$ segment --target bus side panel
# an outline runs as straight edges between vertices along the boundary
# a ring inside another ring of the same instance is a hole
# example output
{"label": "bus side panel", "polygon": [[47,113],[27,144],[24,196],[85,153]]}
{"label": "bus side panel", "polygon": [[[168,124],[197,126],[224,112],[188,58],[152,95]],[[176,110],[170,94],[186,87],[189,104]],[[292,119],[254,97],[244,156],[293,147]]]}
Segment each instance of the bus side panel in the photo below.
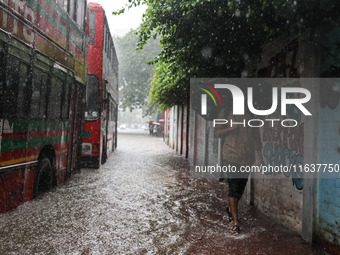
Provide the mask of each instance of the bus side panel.
{"label": "bus side panel", "polygon": [[24,202],[32,200],[33,196],[33,191],[32,193],[33,188],[34,172],[32,168],[25,169],[17,170],[14,171],[0,174],[0,213],[6,212],[16,208],[16,207]]}
{"label": "bus side panel", "polygon": [[67,177],[67,171],[66,173],[67,167],[67,151],[68,143],[64,143],[59,145],[53,146],[56,153],[56,165],[57,179],[57,183],[58,185],[66,181]]}
{"label": "bus side panel", "polygon": [[23,202],[23,193],[22,195],[23,188],[24,176],[21,171],[13,171],[15,172],[10,172],[1,174],[1,183],[3,188],[2,189],[4,199],[1,204],[0,208],[1,212],[5,212],[10,210],[16,207]]}
{"label": "bus side panel", "polygon": [[24,186],[23,202],[31,201],[33,197],[34,178],[34,175],[35,167],[31,166],[33,167],[27,167],[25,170],[24,175],[25,173],[24,180]]}
{"label": "bus side panel", "polygon": [[[103,39],[103,29],[104,13],[102,9],[98,5],[94,3],[90,3],[88,10],[88,18],[91,10],[95,16],[93,20],[89,18],[88,19],[88,23],[92,21],[94,26],[95,31],[94,36],[94,40],[88,44],[88,74],[94,75],[98,77],[99,84],[98,84],[100,91],[98,100],[100,104],[100,110],[99,115],[97,120],[85,120],[84,126],[83,141],[83,146],[92,146],[92,153],[83,151],[82,158],[82,165],[85,167],[92,167],[99,168],[101,163],[102,155],[103,140],[102,125],[105,125],[104,119],[102,115],[103,108],[102,101],[102,87],[103,83],[102,79]],[[89,23],[86,30],[90,29]]]}
{"label": "bus side panel", "polygon": [[[101,130],[100,126],[101,120],[99,119],[95,121],[85,121],[84,126],[84,132],[83,139],[83,143],[88,143],[92,144],[92,151],[91,155],[83,155],[82,159],[83,161],[83,165],[86,167],[99,167],[100,161],[100,150],[102,145],[101,140]],[[97,148],[96,152],[94,152],[95,148]]]}
{"label": "bus side panel", "polygon": [[[67,105],[60,108],[62,115],[51,117],[47,110],[54,101],[49,99],[50,88],[55,88],[56,83],[52,82],[51,78],[59,78],[60,84],[64,84],[66,75],[77,81],[84,87],[86,76],[87,54],[84,32],[59,5],[61,1],[46,1],[0,0],[0,91],[0,120],[4,125],[0,129],[0,213],[13,209],[20,204],[33,199],[34,175],[41,155],[49,158],[53,168],[54,184],[64,182],[67,178],[67,171],[71,172],[67,165],[68,157],[72,157],[72,170],[79,160],[79,147],[75,149],[81,140],[73,142],[73,150],[68,150],[68,143],[73,139],[80,139],[80,132],[82,125],[83,110],[80,106],[76,111],[77,121],[72,115],[69,119],[66,113],[69,109],[68,93],[61,88],[61,100],[57,106]],[[74,134],[78,134],[76,138],[70,132],[70,122],[76,121]],[[82,97],[76,94],[75,100],[81,101]],[[86,20],[82,13],[77,20]],[[3,87],[7,80],[11,86]],[[78,1],[84,8],[85,1]],[[2,103],[8,102],[5,109]],[[56,71],[63,74],[55,76]],[[9,76],[15,83],[8,79]],[[63,1],[65,5],[69,1]],[[73,155],[74,151],[78,155]]]}
{"label": "bus side panel", "polygon": [[117,123],[116,116],[117,116],[116,112],[117,106],[111,96],[109,96],[108,116],[107,119],[108,119],[107,142],[107,154],[108,156],[115,150],[116,146],[116,134],[117,136],[116,129]]}

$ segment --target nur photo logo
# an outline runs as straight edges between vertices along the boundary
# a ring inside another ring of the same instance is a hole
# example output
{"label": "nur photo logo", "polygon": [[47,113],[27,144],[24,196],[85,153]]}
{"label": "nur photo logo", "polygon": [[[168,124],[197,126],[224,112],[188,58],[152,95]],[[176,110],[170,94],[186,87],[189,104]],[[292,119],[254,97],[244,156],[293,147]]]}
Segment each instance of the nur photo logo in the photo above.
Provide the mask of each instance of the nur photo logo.
{"label": "nur photo logo", "polygon": [[[229,112],[231,111],[233,116],[246,116],[242,122],[236,122],[232,120],[211,118],[214,127],[220,124],[236,125],[254,127],[261,127],[267,123],[272,127],[277,123],[284,127],[293,127],[298,126],[302,116],[313,116],[307,105],[312,97],[310,90],[302,86],[302,82],[297,79],[293,81],[286,79],[270,79],[234,78],[236,79],[217,80],[205,82],[201,81],[195,83],[194,91],[191,91],[192,100],[193,104],[199,103],[199,112],[202,117],[207,118],[211,116],[216,116],[218,111],[223,107],[227,108]],[[255,119],[246,119],[247,113],[258,118]],[[194,110],[198,108],[197,105],[193,105]]]}
{"label": "nur photo logo", "polygon": [[[216,107],[217,105],[217,103],[212,93],[210,92],[211,91],[214,93],[219,101],[221,106],[223,106],[222,101],[219,95],[215,89],[211,86],[207,84],[201,82],[200,84],[206,87],[207,88],[204,88],[200,87],[201,90],[207,94],[201,94],[201,113],[202,115],[206,115],[207,113],[207,96],[208,94],[213,101]],[[209,91],[208,89],[210,89],[211,90]]]}

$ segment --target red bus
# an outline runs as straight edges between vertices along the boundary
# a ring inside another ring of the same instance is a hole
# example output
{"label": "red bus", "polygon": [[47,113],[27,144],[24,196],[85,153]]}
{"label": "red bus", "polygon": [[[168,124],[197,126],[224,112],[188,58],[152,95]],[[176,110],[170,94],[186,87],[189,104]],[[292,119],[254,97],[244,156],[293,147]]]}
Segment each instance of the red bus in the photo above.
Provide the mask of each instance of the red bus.
{"label": "red bus", "polygon": [[88,7],[87,18],[88,50],[88,70],[86,92],[86,101],[85,120],[83,136],[82,153],[82,166],[89,167],[99,168],[106,160],[109,154],[113,152],[117,145],[117,128],[118,94],[118,61],[113,41],[109,29],[104,10],[99,4],[93,3],[89,3]]}
{"label": "red bus", "polygon": [[84,107],[83,102],[87,69],[87,45],[85,39],[85,24],[86,0],[58,0],[54,1],[44,0],[35,1],[27,0],[1,0],[0,5],[0,213],[6,212],[35,197],[41,192],[49,190],[53,186],[63,182],[72,174],[78,171],[80,166],[81,140]]}

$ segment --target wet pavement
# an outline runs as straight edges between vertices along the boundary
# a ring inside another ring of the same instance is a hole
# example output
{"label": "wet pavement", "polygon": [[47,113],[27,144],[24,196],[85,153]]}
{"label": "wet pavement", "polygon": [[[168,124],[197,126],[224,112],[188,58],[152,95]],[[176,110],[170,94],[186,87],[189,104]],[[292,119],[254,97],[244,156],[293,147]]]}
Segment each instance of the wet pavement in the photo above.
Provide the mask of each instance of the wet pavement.
{"label": "wet pavement", "polygon": [[227,187],[217,181],[195,178],[190,175],[187,161],[165,145],[160,138],[148,136],[145,131],[135,135],[126,131],[119,135],[119,147],[100,170],[83,169],[81,174],[76,175],[65,184],[31,202],[26,203],[10,213],[0,215],[0,254],[271,254],[319,254],[303,242],[298,234],[288,229],[250,207],[242,204],[241,213],[242,234],[236,237],[228,233],[231,226],[225,214]]}

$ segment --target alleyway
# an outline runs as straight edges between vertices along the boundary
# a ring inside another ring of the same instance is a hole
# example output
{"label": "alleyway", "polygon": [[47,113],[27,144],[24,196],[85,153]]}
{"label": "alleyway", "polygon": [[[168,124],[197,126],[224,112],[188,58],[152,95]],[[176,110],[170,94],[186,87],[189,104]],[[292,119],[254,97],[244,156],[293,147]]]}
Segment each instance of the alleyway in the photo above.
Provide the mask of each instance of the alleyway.
{"label": "alleyway", "polygon": [[277,224],[255,210],[244,205],[242,209],[242,235],[235,237],[229,234],[230,224],[226,220],[224,213],[226,202],[226,186],[215,181],[209,181],[190,177],[186,160],[179,156],[171,149],[166,146],[160,138],[151,137],[145,134],[130,134],[126,133],[119,136],[119,147],[100,170],[83,169],[81,174],[75,176],[65,184],[34,201],[24,204],[11,213],[0,215],[0,254],[290,254],[317,254],[301,241],[299,235]]}

